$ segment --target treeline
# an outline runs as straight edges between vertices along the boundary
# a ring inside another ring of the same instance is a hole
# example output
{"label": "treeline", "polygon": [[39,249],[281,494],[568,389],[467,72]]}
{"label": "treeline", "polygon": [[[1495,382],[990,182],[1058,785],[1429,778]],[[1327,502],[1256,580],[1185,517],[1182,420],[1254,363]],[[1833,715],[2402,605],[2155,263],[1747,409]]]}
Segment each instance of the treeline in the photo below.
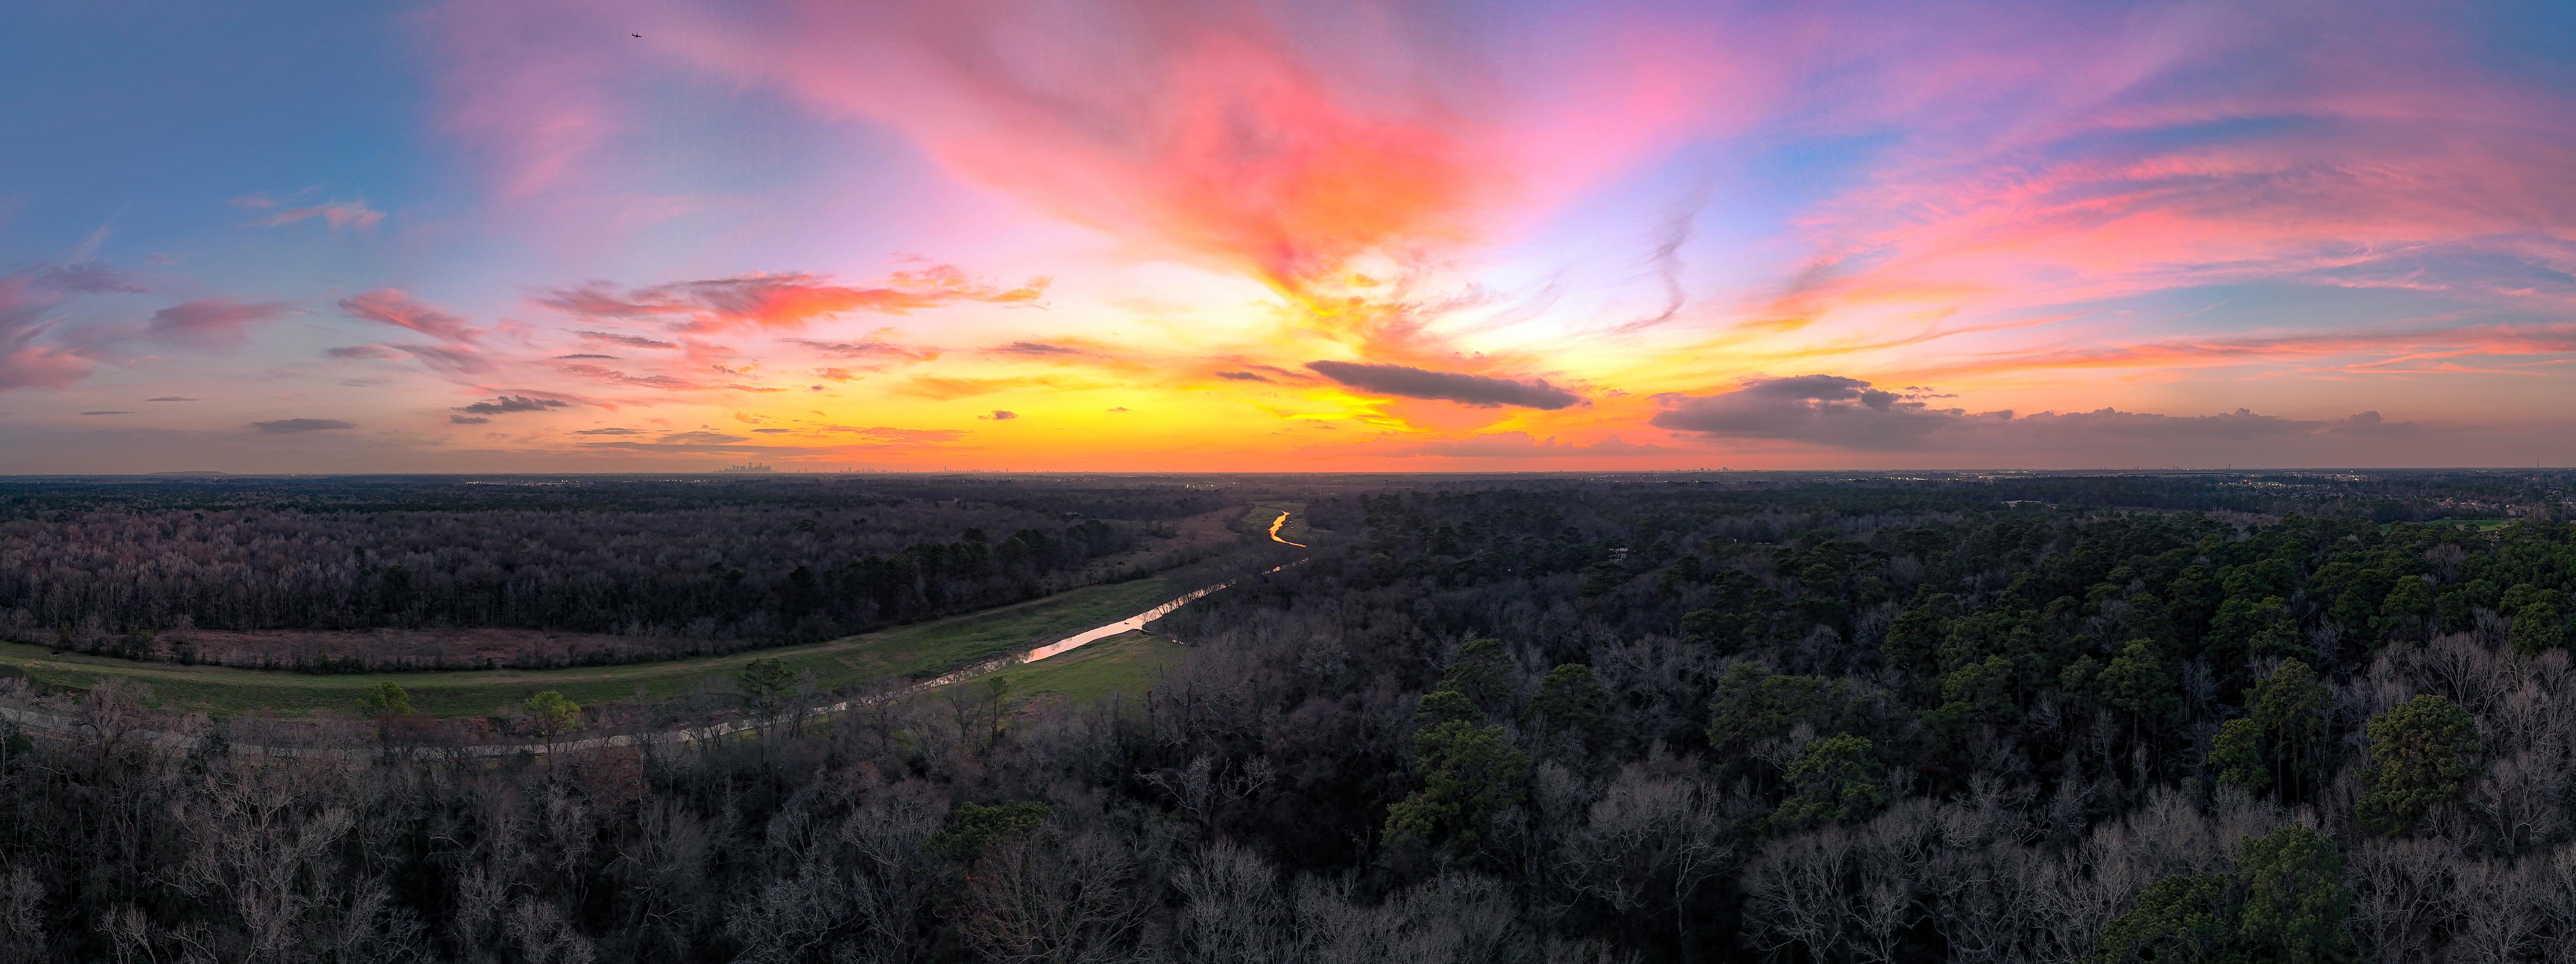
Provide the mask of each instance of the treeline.
{"label": "treeline", "polygon": [[[848,492],[846,500],[823,499],[805,488],[746,486],[725,497],[650,512],[563,508],[333,509],[106,505],[84,492],[79,509],[58,507],[62,493],[0,497],[20,511],[0,525],[0,630],[61,646],[124,655],[188,657],[155,637],[193,630],[345,630],[381,627],[512,627],[725,643],[814,639],[1007,602],[1119,575],[1093,561],[1132,548],[1182,515],[1216,509],[1213,497],[1173,487],[1157,496],[1060,488],[999,502]],[[316,482],[326,495],[341,482]]]}
{"label": "treeline", "polygon": [[1531,481],[1310,500],[1311,524],[1336,534],[1305,563],[1200,600],[1156,628],[1193,645],[1180,664],[1119,706],[1019,705],[1008,691],[974,685],[727,743],[502,761],[489,767],[242,759],[217,738],[188,745],[136,740],[130,694],[95,692],[63,710],[90,722],[73,740],[0,740],[0,953],[39,959],[918,961],[2567,961],[2576,941],[2576,683],[2566,644],[2576,525],[2384,526],[2354,513],[2245,525],[2204,516],[1856,501],[1839,510],[1827,485],[1761,503],[1665,483]]}
{"label": "treeline", "polygon": [[[1306,725],[1326,712],[1410,722],[1405,742],[1347,766],[1388,775],[1300,802],[1332,826],[1301,830],[1274,853],[1297,870],[1369,866],[1403,879],[1465,865],[1513,880],[1526,918],[1664,959],[1772,954],[1795,960],[2560,960],[2576,942],[2576,677],[2568,670],[2568,591],[2576,588],[2576,525],[2542,522],[2489,530],[2300,516],[2248,529],[2195,516],[2015,511],[1920,515],[1695,509],[1666,490],[1597,488],[1575,497],[1496,490],[1353,500],[1337,510],[1370,534],[1357,551],[1175,615],[1173,633],[1266,650],[1289,691],[1269,707]],[[1332,674],[1366,667],[1337,694]]]}
{"label": "treeline", "polygon": [[1206,482],[1166,477],[822,475],[663,476],[541,475],[464,476],[460,475],[186,478],[10,479],[0,485],[0,518],[71,516],[88,510],[255,510],[351,513],[514,510],[544,512],[661,512],[754,504],[794,509],[830,509],[953,501],[1112,518],[1170,518],[1215,508],[1217,487]]}

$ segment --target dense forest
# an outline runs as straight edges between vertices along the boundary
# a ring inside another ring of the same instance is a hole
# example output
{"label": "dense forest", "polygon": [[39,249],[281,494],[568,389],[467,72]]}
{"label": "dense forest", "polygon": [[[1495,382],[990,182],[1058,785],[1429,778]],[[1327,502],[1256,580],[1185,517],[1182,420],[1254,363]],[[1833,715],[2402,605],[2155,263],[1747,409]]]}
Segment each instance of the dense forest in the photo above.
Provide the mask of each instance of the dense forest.
{"label": "dense forest", "polygon": [[283,760],[228,751],[232,723],[187,722],[204,739],[146,742],[134,691],[43,698],[87,725],[75,736],[0,732],[0,960],[1298,961],[2284,962],[2576,960],[2576,675],[2569,652],[2576,545],[2555,478],[2501,474],[2394,477],[1345,479],[1307,491],[1312,560],[1202,599],[1155,627],[1192,648],[1144,692],[1089,705],[1027,702],[974,686],[715,743],[523,757],[484,765]]}
{"label": "dense forest", "polygon": [[776,642],[807,641],[1015,601],[1136,572],[1094,563],[1169,531],[1172,521],[1221,507],[1211,491],[1178,483],[978,482],[826,477],[813,479],[286,480],[20,484],[0,487],[0,635],[88,652],[187,662],[197,657],[188,630],[343,630],[388,627],[500,627],[601,633],[670,641],[665,646],[601,649],[599,656],[695,654]]}

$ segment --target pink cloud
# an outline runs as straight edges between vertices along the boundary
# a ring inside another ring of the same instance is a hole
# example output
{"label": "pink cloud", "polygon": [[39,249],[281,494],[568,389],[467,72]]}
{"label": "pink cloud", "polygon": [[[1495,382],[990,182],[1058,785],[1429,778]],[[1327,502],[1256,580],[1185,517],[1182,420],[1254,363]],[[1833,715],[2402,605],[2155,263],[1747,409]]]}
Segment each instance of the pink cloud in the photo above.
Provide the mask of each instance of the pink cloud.
{"label": "pink cloud", "polygon": [[41,286],[63,292],[80,294],[143,293],[150,290],[106,262],[93,260],[49,267],[38,271],[35,281]]}
{"label": "pink cloud", "polygon": [[558,369],[566,373],[628,386],[666,390],[694,390],[707,386],[666,375],[631,376],[622,371],[586,364],[558,365]]}
{"label": "pink cloud", "polygon": [[959,399],[1030,387],[1056,387],[1061,384],[1057,379],[1024,376],[989,378],[956,377],[932,375],[917,375],[893,388],[894,392],[904,395],[942,401]]}
{"label": "pink cloud", "polygon": [[469,345],[390,345],[432,369],[453,375],[474,375],[489,371],[493,364]]}
{"label": "pink cloud", "polygon": [[626,347],[656,349],[669,349],[679,347],[671,342],[631,335],[593,331],[575,331],[575,335],[583,340],[617,345]]}
{"label": "pink cloud", "polygon": [[[741,6],[666,0],[619,6],[456,0],[428,19],[445,59],[445,124],[494,160],[506,195],[609,180],[620,162],[599,148],[618,130],[619,98],[664,80],[640,71],[676,67],[774,89],[819,119],[866,118],[902,131],[956,176],[998,189],[1056,216],[1109,230],[1133,247],[1249,274],[1329,315],[1398,313],[1381,282],[1351,275],[1353,259],[1382,254],[1419,268],[1459,242],[1483,235],[1494,216],[1528,219],[1710,126],[1759,115],[1740,106],[1782,86],[1770,59],[1726,56],[1713,23],[1669,23],[1617,5],[1551,24],[1469,21],[1435,5],[1371,0],[1309,7],[1121,1],[1057,8],[905,0],[860,6],[797,0]],[[645,36],[609,44],[588,39],[610,10]]]}
{"label": "pink cloud", "polygon": [[159,310],[152,315],[146,328],[153,337],[171,343],[199,349],[227,349],[237,347],[247,340],[246,329],[252,324],[289,317],[300,312],[293,305],[279,302],[245,302],[234,299],[217,298],[192,301]]}
{"label": "pink cloud", "polygon": [[836,342],[802,339],[784,339],[789,343],[804,346],[826,356],[841,358],[892,357],[918,361],[938,358],[938,352],[918,350],[872,338],[854,342]]}
{"label": "pink cloud", "polygon": [[[2323,10],[2261,15],[2216,7],[2151,11],[2122,32],[2042,16],[1890,58],[1888,65],[1917,64],[1934,55],[1959,68],[1915,74],[1914,97],[1874,101],[1842,91],[1850,123],[1892,124],[1908,132],[1857,186],[1802,216],[1793,237],[1816,257],[1793,297],[1748,311],[1747,318],[1795,327],[1842,312],[1896,306],[2002,312],[2128,297],[2191,286],[2240,283],[2403,288],[2499,302],[2538,296],[2565,305],[2576,289],[2535,290],[2522,268],[2576,261],[2576,186],[2558,174],[2576,163],[2576,129],[2525,122],[2575,109],[2563,94],[2534,90],[2480,70],[2441,21]],[[1894,92],[1895,70],[1868,74]],[[2022,53],[1995,49],[2018,36]]]}
{"label": "pink cloud", "polygon": [[1480,124],[1439,85],[1371,65],[1371,52],[1395,61],[1453,61],[1444,51],[1414,48],[1363,27],[1338,38],[1364,48],[1330,59],[1300,47],[1290,27],[1247,9],[1122,2],[1057,14],[919,1],[861,10],[820,3],[783,4],[784,31],[708,20],[690,56],[722,73],[776,85],[821,113],[865,115],[901,127],[953,169],[1054,212],[1167,250],[1240,268],[1281,287],[1301,291],[1365,250],[1463,235],[1462,209],[1497,186],[1479,156]]}
{"label": "pink cloud", "polygon": [[0,391],[24,388],[63,388],[79,382],[89,374],[91,367],[86,359],[58,347],[34,344],[23,334],[0,333]]}
{"label": "pink cloud", "polygon": [[369,344],[326,349],[325,356],[340,360],[417,360],[429,369],[453,376],[469,376],[482,374],[493,369],[493,363],[468,345],[429,345],[411,344],[399,345]]}
{"label": "pink cloud", "polygon": [[89,360],[76,351],[36,341],[53,328],[47,314],[63,301],[63,294],[33,290],[30,281],[38,276],[28,271],[0,277],[0,391],[25,388],[62,388],[79,382],[92,370]]}
{"label": "pink cloud", "polygon": [[380,289],[338,301],[338,307],[351,317],[394,325],[432,336],[448,342],[474,342],[481,334],[463,319],[422,302],[397,289]]}
{"label": "pink cloud", "polygon": [[705,332],[743,326],[794,328],[818,318],[856,312],[895,314],[965,302],[1029,304],[1041,297],[1050,280],[1038,277],[1016,287],[991,286],[972,281],[957,267],[941,265],[915,271],[894,272],[879,284],[860,286],[836,285],[829,277],[805,272],[759,273],[736,277],[673,283],[620,292],[602,282],[554,292],[540,299],[542,303],[578,318],[668,319],[683,330]]}
{"label": "pink cloud", "polygon": [[[1595,4],[1573,15],[1459,17],[1445,6],[1385,0],[1283,4],[1177,4],[1124,0],[1060,7],[899,0],[863,5],[787,0],[740,5],[651,0],[620,9],[647,37],[622,44],[583,38],[607,6],[459,0],[430,18],[446,60],[444,123],[492,159],[505,195],[614,181],[617,96],[713,78],[781,97],[820,122],[860,121],[902,133],[947,174],[1112,235],[1130,249],[1245,273],[1294,299],[1314,330],[1364,347],[1355,356],[1430,370],[1458,354],[1431,318],[1473,303],[1437,275],[1582,194],[1634,172],[1687,194],[1684,146],[1817,148],[1821,200],[1782,215],[1786,227],[1733,253],[1732,339],[1774,338],[1779,358],[1882,351],[1921,372],[2065,367],[2189,367],[2326,352],[2265,336],[2176,336],[2095,309],[2104,302],[2221,283],[2388,289],[2560,311],[2575,301],[2576,130],[2532,120],[2568,115],[2566,95],[2489,71],[2446,13],[2189,6],[2023,8],[1969,15],[1952,5]],[[686,332],[797,326],[837,314],[902,312],[977,298],[932,277],[848,285],[815,274],[758,274],[624,290],[598,285],[555,292],[547,301],[573,316],[657,321]],[[2475,345],[2382,341],[2348,371],[2472,369]],[[1657,253],[1663,311],[1622,312],[1677,328],[1728,312],[1681,312],[1678,241]],[[2023,330],[2068,317],[2101,322],[2083,344],[2051,345],[2067,329]],[[1532,358],[1495,358],[1454,367],[1536,370]],[[812,342],[858,355],[883,342]],[[915,384],[934,395],[973,389],[971,383]],[[1035,299],[1037,288],[973,287]]]}
{"label": "pink cloud", "polygon": [[264,227],[276,227],[289,225],[319,217],[332,229],[353,228],[364,230],[374,227],[385,218],[384,212],[374,210],[362,199],[354,201],[335,201],[320,205],[284,210],[260,220],[257,224]]}
{"label": "pink cloud", "polygon": [[515,0],[459,0],[429,10],[420,16],[429,41],[447,62],[437,87],[441,126],[492,161],[499,194],[506,199],[524,198],[570,179],[586,156],[615,131],[608,96],[608,54],[599,44],[632,39],[602,26],[605,18],[629,22],[620,9],[580,2],[538,3]]}
{"label": "pink cloud", "polygon": [[2017,347],[1968,356],[1925,366],[1922,372],[1953,375],[2032,369],[2123,369],[2192,368],[2310,363],[2312,371],[2416,370],[2413,363],[2450,358],[2576,355],[2576,323],[2527,324],[2455,323],[2312,332],[2250,332],[2242,335],[2111,342],[2062,347]]}

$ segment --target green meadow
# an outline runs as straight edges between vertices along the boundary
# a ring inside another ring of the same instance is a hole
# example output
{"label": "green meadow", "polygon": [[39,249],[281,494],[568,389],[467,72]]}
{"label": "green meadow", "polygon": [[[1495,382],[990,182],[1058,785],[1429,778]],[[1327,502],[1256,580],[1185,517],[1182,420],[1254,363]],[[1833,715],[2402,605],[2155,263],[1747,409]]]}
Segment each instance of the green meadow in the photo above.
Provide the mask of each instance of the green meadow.
{"label": "green meadow", "polygon": [[[450,717],[501,713],[538,691],[555,690],[582,704],[618,699],[653,700],[682,694],[711,677],[730,677],[754,659],[777,658],[812,677],[821,689],[841,689],[891,679],[928,677],[1061,638],[1144,611],[1187,591],[1160,576],[1087,587],[1017,604],[812,644],[756,650],[701,659],[559,669],[411,672],[326,675],[220,667],[145,663],[70,653],[52,654],[43,646],[0,642],[0,671],[58,687],[85,688],[107,678],[124,678],[149,686],[153,703],[168,711],[202,711],[221,718],[268,710],[285,717],[310,717],[323,710],[351,711],[378,682],[391,681],[404,687],[419,712]],[[1069,693],[1129,670],[1130,655],[1041,684]],[[1029,671],[1054,668],[1052,660],[1031,666]]]}
{"label": "green meadow", "polygon": [[985,687],[994,676],[1007,680],[1014,699],[1060,698],[1082,704],[1114,696],[1130,702],[1140,699],[1163,671],[1186,647],[1153,634],[1132,630],[1038,662],[1019,665],[972,680],[949,685]]}

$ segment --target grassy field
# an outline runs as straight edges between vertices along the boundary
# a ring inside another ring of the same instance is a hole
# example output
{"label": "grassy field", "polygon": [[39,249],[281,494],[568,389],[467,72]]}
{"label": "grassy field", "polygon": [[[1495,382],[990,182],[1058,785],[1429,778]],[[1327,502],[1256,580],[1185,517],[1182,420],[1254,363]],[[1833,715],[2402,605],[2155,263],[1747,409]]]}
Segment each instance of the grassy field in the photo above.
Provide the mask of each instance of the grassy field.
{"label": "grassy field", "polygon": [[2522,520],[2510,519],[2445,519],[2425,520],[2419,523],[2383,523],[2380,527],[2380,531],[2385,532],[2400,524],[2423,525],[2445,525],[2472,528],[2482,531],[2488,531],[2516,524]]}
{"label": "grassy field", "polygon": [[[1009,680],[1014,698],[1028,699],[1055,696],[1082,704],[1115,695],[1131,700],[1143,697],[1163,667],[1187,647],[1145,632],[1131,632],[1101,640],[1040,662],[1021,665],[992,674]],[[950,686],[987,686],[988,676]]]}
{"label": "grassy field", "polygon": [[[349,712],[378,681],[393,681],[407,689],[417,710],[440,717],[494,714],[536,692],[553,689],[583,704],[609,699],[664,698],[683,693],[709,676],[731,677],[749,660],[776,657],[828,689],[897,677],[926,676],[1046,642],[1139,613],[1187,591],[1156,577],[1074,590],[1033,601],[809,645],[775,648],[701,659],[627,665],[555,669],[317,675],[233,668],[142,663],[69,653],[51,654],[42,646],[0,642],[0,666],[49,685],[84,687],[111,676],[147,683],[160,707],[229,717],[266,709],[288,717],[308,717],[323,708]],[[1053,660],[1031,665],[1031,672],[1052,668]]]}

